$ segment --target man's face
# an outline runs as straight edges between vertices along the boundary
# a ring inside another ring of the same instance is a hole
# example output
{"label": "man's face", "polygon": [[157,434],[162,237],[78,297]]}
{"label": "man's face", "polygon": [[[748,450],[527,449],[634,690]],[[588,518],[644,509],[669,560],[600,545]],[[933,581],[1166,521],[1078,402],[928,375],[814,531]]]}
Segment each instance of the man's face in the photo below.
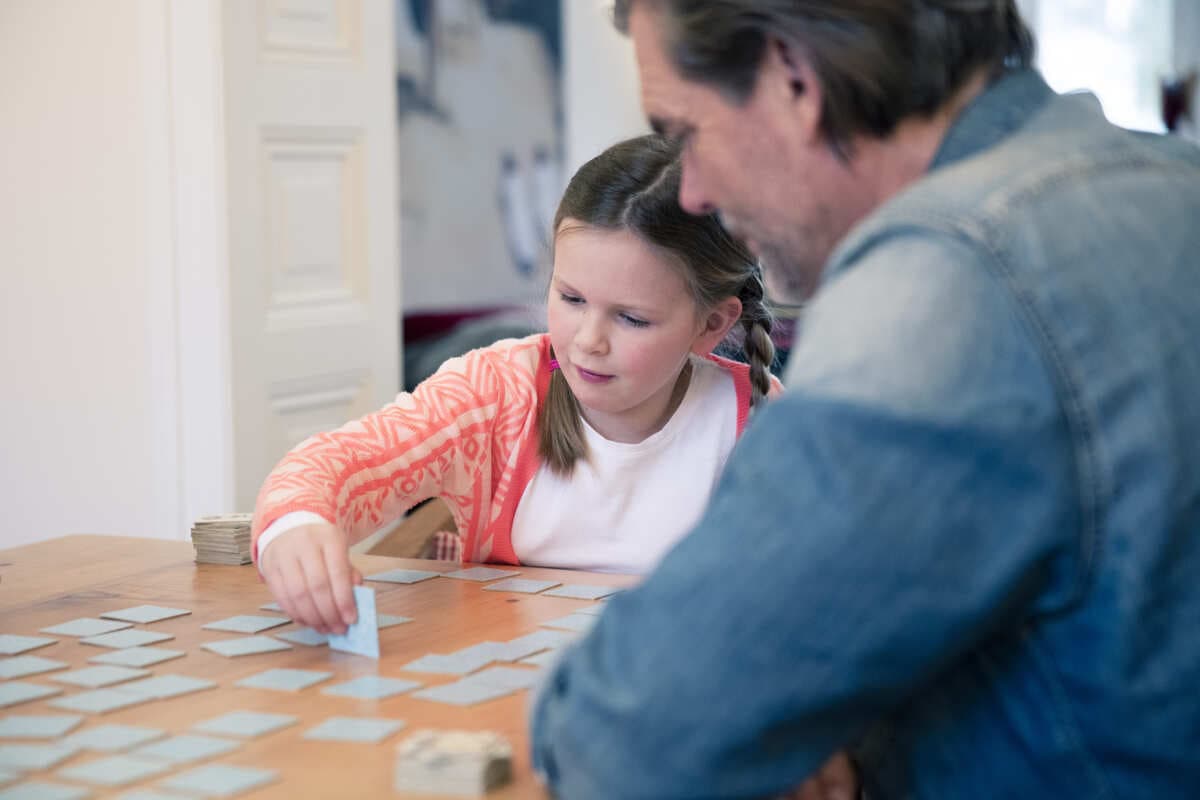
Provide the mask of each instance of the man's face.
{"label": "man's face", "polygon": [[644,110],[656,129],[683,142],[680,204],[691,213],[718,212],[729,231],[743,240],[763,260],[772,296],[781,301],[800,302],[814,291],[826,258],[851,225],[837,205],[848,198],[849,169],[837,159],[819,132],[820,99],[814,84],[796,92],[797,80],[803,77],[776,46],[770,45],[753,92],[744,103],[737,106],[711,86],[681,78],[671,61],[663,40],[664,20],[661,13],[644,3],[635,3],[630,20],[630,32],[639,68]]}

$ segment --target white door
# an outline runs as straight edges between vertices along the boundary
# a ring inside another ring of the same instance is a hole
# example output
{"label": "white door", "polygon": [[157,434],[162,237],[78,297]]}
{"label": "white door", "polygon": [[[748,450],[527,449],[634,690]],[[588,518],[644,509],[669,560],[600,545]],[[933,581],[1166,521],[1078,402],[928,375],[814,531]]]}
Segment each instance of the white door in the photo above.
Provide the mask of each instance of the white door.
{"label": "white door", "polygon": [[237,509],[250,510],[265,474],[286,450],[313,432],[337,426],[387,402],[399,389],[398,221],[392,0],[223,0],[221,27],[228,224],[234,483]]}

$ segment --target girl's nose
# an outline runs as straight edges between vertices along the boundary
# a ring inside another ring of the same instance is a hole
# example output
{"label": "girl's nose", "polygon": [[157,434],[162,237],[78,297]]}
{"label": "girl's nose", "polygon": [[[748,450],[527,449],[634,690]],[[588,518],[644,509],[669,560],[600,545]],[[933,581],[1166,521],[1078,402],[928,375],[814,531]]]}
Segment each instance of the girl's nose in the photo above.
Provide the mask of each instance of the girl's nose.
{"label": "girl's nose", "polygon": [[581,352],[590,353],[604,353],[607,348],[607,337],[603,329],[603,322],[590,313],[577,330],[575,341]]}

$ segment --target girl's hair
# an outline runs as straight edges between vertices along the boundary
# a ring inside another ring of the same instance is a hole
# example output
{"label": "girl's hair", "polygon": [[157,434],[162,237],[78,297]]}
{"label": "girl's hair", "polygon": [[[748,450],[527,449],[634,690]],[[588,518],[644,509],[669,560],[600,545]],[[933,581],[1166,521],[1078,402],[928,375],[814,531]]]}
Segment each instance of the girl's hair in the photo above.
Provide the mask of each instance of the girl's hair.
{"label": "girl's hair", "polygon": [[[753,405],[757,405],[769,391],[774,348],[769,335],[774,321],[765,303],[761,268],[751,253],[724,230],[715,214],[692,216],[678,205],[681,172],[678,147],[662,136],[651,134],[620,142],[581,166],[568,184],[554,219],[554,233],[568,218],[599,229],[628,230],[664,254],[677,266],[699,309],[709,310],[728,297],[737,297],[742,303],[743,348],[749,362]],[[539,453],[552,471],[564,476],[571,474],[576,462],[589,456],[578,403],[561,372],[555,369],[539,418]]]}

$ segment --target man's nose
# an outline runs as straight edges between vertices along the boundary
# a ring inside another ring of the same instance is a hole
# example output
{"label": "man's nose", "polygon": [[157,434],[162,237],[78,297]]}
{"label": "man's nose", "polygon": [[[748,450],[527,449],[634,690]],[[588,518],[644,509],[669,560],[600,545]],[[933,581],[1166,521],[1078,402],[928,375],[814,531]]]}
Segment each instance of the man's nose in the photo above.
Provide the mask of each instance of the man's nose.
{"label": "man's nose", "polygon": [[679,203],[684,210],[693,215],[703,215],[713,213],[718,207],[709,195],[708,190],[697,168],[693,165],[688,165],[686,158],[682,164],[679,195]]}

